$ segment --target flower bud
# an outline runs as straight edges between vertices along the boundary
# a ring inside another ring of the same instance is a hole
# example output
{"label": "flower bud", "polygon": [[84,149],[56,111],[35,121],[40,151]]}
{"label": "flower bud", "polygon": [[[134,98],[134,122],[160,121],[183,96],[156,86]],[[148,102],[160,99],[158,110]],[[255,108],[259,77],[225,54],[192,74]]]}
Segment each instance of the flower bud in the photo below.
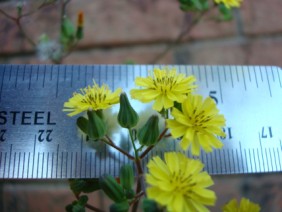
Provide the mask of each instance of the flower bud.
{"label": "flower bud", "polygon": [[88,119],[88,134],[89,138],[95,140],[100,139],[104,137],[106,133],[106,126],[104,122],[96,113],[96,111],[87,111]]}
{"label": "flower bud", "polygon": [[104,191],[107,196],[115,202],[117,203],[126,200],[125,194],[121,185],[117,183],[115,179],[110,175],[105,174],[101,176],[100,175],[99,182],[100,186],[103,191]]}
{"label": "flower bud", "polygon": [[128,201],[122,201],[124,202],[115,203],[110,206],[110,212],[128,212],[129,208],[129,205]]}
{"label": "flower bud", "polygon": [[139,130],[137,136],[140,143],[142,145],[150,146],[155,144],[157,142],[159,135],[159,127],[158,125],[159,119],[157,115],[154,115],[150,117],[144,126],[140,129]]}
{"label": "flower bud", "polygon": [[120,181],[122,186],[125,190],[129,190],[132,189],[132,188],[134,184],[134,175],[133,171],[132,166],[128,165],[125,165],[121,167],[120,172]]}
{"label": "flower bud", "polygon": [[77,27],[76,34],[76,38],[79,40],[83,38],[83,34],[84,20],[84,14],[83,12],[79,12],[78,14],[77,21]]}
{"label": "flower bud", "polygon": [[118,115],[118,121],[121,126],[125,128],[130,128],[135,127],[139,119],[139,117],[135,110],[131,106],[127,96],[126,93],[122,93],[120,96],[120,107]]}

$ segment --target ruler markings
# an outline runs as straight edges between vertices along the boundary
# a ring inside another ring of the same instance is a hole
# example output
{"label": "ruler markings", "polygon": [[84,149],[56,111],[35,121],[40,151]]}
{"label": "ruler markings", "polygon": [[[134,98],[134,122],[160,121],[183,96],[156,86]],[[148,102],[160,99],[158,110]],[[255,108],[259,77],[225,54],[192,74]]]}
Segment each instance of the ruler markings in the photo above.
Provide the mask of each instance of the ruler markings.
{"label": "ruler markings", "polygon": [[242,73],[243,81],[245,91],[247,91],[246,82],[244,73],[243,69],[241,69]]}
{"label": "ruler markings", "polygon": [[[70,162],[71,160],[70,169],[70,176],[72,176],[73,170],[73,152],[71,152],[71,158]],[[74,175],[74,177],[75,177],[75,176]],[[69,178],[70,178],[70,177],[69,176]]]}
{"label": "ruler markings", "polygon": [[53,69],[54,65],[49,65],[45,67],[50,67],[51,68],[50,72],[50,76],[49,81],[52,81],[53,79]]}
{"label": "ruler markings", "polygon": [[231,83],[233,89],[234,88],[234,84],[232,72],[231,66],[229,66],[229,70],[231,79]]}
{"label": "ruler markings", "polygon": [[39,66],[37,66],[36,73],[36,81],[40,80],[39,79]]}
{"label": "ruler markings", "polygon": [[[239,148],[241,160],[243,161],[243,154],[242,151],[241,141],[239,141]],[[243,162],[242,163],[241,162],[242,166],[243,173],[245,173],[244,166]]]}
{"label": "ruler markings", "polygon": [[24,152],[23,157],[23,161],[22,165],[23,163],[22,170],[22,178],[24,178],[24,175],[25,171],[24,173],[25,169],[25,153],[27,152]]}
{"label": "ruler markings", "polygon": [[258,81],[257,77],[256,70],[254,67],[253,69],[255,77],[255,80],[257,88],[258,88]]}
{"label": "ruler markings", "polygon": [[78,178],[78,169],[77,165],[78,163],[78,159],[77,152],[75,152],[75,168],[74,166],[75,177]]}
{"label": "ruler markings", "polygon": [[17,88],[18,75],[19,67],[20,66],[15,66],[17,67],[16,72],[15,84],[15,88]]}
{"label": "ruler markings", "polygon": [[59,144],[57,144],[56,158],[56,180],[58,177],[58,169],[59,167],[58,168],[59,164],[58,161],[59,163]]}
{"label": "ruler markings", "polygon": [[46,171],[46,176],[45,174],[46,178],[48,178],[48,174],[49,168],[48,170],[49,165],[48,167],[49,163],[49,157],[50,153],[48,150],[47,154],[46,165],[47,166]]}
{"label": "ruler markings", "polygon": [[46,73],[46,66],[45,64],[43,71],[43,80],[42,87],[44,88],[45,87]]}
{"label": "ruler markings", "polygon": [[51,155],[51,178],[53,178],[53,174],[54,168],[53,169],[54,165],[54,152],[52,152]]}
{"label": "ruler markings", "polygon": [[[266,77],[268,85],[269,93],[270,93],[270,97],[272,97],[271,87],[270,84],[268,74],[266,69],[265,74],[266,72]],[[260,69],[261,71],[261,66]]]}
{"label": "ruler markings", "polygon": [[251,168],[251,172],[254,173],[255,172],[253,168],[252,158],[251,155],[251,151],[249,147],[248,151],[249,149],[248,153],[249,151],[249,159]]}
{"label": "ruler markings", "polygon": [[[273,163],[272,156],[270,148],[268,148],[269,152],[270,161],[272,170],[273,173],[274,170]],[[276,167],[275,167],[276,169],[278,168]]]}
{"label": "ruler markings", "polygon": [[[266,152],[267,149],[264,149],[266,162],[266,165],[265,172],[267,167],[268,171],[269,171],[270,166],[269,165],[269,161],[267,153],[267,150]],[[262,152],[262,154],[263,154],[263,153]]]}
{"label": "ruler markings", "polygon": [[30,68],[29,81],[28,86],[28,90],[30,90],[31,86],[32,72],[33,68],[32,67]]}
{"label": "ruler markings", "polygon": [[234,172],[236,172],[236,167],[237,169],[236,164],[235,158],[234,149],[231,149],[232,156],[233,166],[232,166],[234,169],[233,173]]}
{"label": "ruler markings", "polygon": [[24,63],[23,68],[23,72],[22,81],[25,81],[25,75],[26,69],[26,65]]}
{"label": "ruler markings", "polygon": [[237,82],[239,82],[239,76],[237,66],[235,67],[236,79],[237,77]]}
{"label": "ruler markings", "polygon": [[40,152],[38,152],[37,157],[37,163],[36,174],[36,178],[40,178],[38,177],[39,175],[39,166],[40,156]]}
{"label": "ruler markings", "polygon": [[229,173],[233,172],[232,171],[231,158],[230,151],[228,148],[227,151],[228,160],[229,168]]}
{"label": "ruler markings", "polygon": [[[65,170],[65,175],[68,179],[68,150],[66,153],[66,157]],[[70,179],[70,176],[69,177]]]}
{"label": "ruler markings", "polygon": [[85,152],[84,155],[84,170],[85,168],[84,173],[84,177],[88,176],[87,175],[87,152]]}
{"label": "ruler markings", "polygon": [[[281,77],[280,79],[279,69],[277,67],[276,71],[277,69],[278,81],[279,79],[280,88],[282,88]],[[280,68],[280,70],[281,70],[281,69]]]}
{"label": "ruler markings", "polygon": [[223,103],[222,90],[222,88],[220,76],[219,70],[217,67],[218,78],[219,88],[220,94],[220,98],[222,105]]}
{"label": "ruler markings", "polygon": [[248,159],[246,149],[244,149],[244,157],[246,160],[245,159],[246,170],[248,174],[249,172],[249,167],[247,157]]}
{"label": "ruler markings", "polygon": [[43,179],[44,171],[44,163],[45,155],[43,151],[42,154],[42,159],[41,172],[41,179]]}
{"label": "ruler markings", "polygon": [[63,164],[64,161],[63,157],[64,153],[62,150],[61,155],[61,172],[60,176],[62,179],[63,175],[63,166],[64,162]]}
{"label": "ruler markings", "polygon": [[80,174],[80,178],[82,174],[82,167],[83,153],[83,136],[81,135],[80,150],[80,165],[79,169],[80,168],[79,172]]}
{"label": "ruler markings", "polygon": [[9,162],[8,166],[9,164],[8,169],[8,178],[10,175],[10,170],[11,162],[12,150],[13,144],[10,145],[9,156]]}
{"label": "ruler markings", "polygon": [[224,81],[227,82],[226,70],[224,69],[223,68],[224,77]]}
{"label": "ruler markings", "polygon": [[4,164],[3,162],[4,167],[3,174],[3,179],[5,177],[6,169],[6,162],[7,152],[5,152],[4,156],[5,154],[4,159]]}
{"label": "ruler markings", "polygon": [[55,96],[57,99],[59,91],[59,86],[60,72],[58,67],[57,72],[56,88]]}
{"label": "ruler markings", "polygon": [[277,155],[279,164],[280,170],[282,169],[281,162],[280,153],[282,152],[278,149],[280,148],[277,148]]}
{"label": "ruler markings", "polygon": [[10,65],[9,76],[9,81],[11,81],[12,75],[13,65]]}
{"label": "ruler markings", "polygon": [[249,78],[249,82],[253,81],[251,79],[251,75],[249,67],[248,66],[247,70]]}
{"label": "ruler markings", "polygon": [[212,68],[211,67],[210,73],[211,71],[211,77],[213,83],[214,81],[214,72]]}
{"label": "ruler markings", "polygon": [[[64,82],[66,82],[67,76],[67,70],[66,70],[68,66],[64,66]],[[63,66],[58,66],[61,67]],[[71,69],[72,71],[72,68]]]}
{"label": "ruler markings", "polygon": [[14,156],[13,160],[14,158],[13,162],[13,166],[12,177],[15,178],[15,174],[16,160],[16,152],[14,152]]}
{"label": "ruler markings", "polygon": [[74,67],[72,64],[71,69],[71,74],[70,78],[71,76],[70,81],[70,86],[72,89],[73,85],[73,79],[74,71]]}
{"label": "ruler markings", "polygon": [[208,78],[206,66],[204,68],[205,75],[206,87],[208,88],[209,87],[208,82]]}
{"label": "ruler markings", "polygon": [[272,81],[275,82],[275,78],[272,66],[271,65],[271,69],[270,70],[272,74]]}
{"label": "ruler markings", "polygon": [[262,145],[261,141],[260,132],[259,135],[259,141],[261,154],[263,166],[263,170],[265,170],[265,162],[264,158]]}
{"label": "ruler markings", "polygon": [[[237,148],[235,149],[237,164],[238,171],[239,173],[241,169],[240,168],[240,162],[238,153],[238,149]],[[243,165],[242,168],[243,170]],[[242,171],[241,170],[241,172],[242,172]]]}
{"label": "ruler markings", "polygon": [[198,70],[198,72],[199,78],[198,78],[201,83],[202,80],[201,71],[201,67],[199,66],[197,66]]}
{"label": "ruler markings", "polygon": [[26,177],[28,178],[29,177],[30,165],[30,151],[28,154],[28,161],[27,165],[28,163],[27,169],[27,173]]}

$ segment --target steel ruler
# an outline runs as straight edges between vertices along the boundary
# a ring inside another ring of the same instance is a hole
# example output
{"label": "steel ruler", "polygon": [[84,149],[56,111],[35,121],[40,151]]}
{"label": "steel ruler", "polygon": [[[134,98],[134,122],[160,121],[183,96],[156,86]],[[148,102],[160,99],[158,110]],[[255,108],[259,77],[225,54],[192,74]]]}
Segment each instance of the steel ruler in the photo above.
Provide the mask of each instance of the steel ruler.
{"label": "steel ruler", "polygon": [[[138,76],[145,76],[155,67],[165,67],[161,65],[154,66],[150,65],[0,65],[0,177],[5,179],[14,178],[94,178],[99,176],[103,173],[107,173],[117,176],[121,165],[129,162],[127,158],[112,149],[99,144],[88,143],[83,135],[79,134],[75,124],[76,117],[69,118],[62,110],[63,105],[72,95],[77,90],[93,83],[93,79],[99,84],[107,83],[112,90],[120,87],[127,92],[134,87],[134,79]],[[200,158],[205,165],[205,169],[211,174],[255,173],[272,172],[282,172],[282,72],[279,67],[267,66],[198,66],[170,65],[179,71],[188,75],[193,74],[197,79],[197,93],[213,98],[221,112],[226,117],[227,125],[224,129],[227,137],[223,139],[224,148],[207,154],[201,152]],[[159,148],[150,153],[149,157],[158,154],[163,155]],[[131,145],[125,141],[121,147],[129,150]],[[132,102],[135,108],[143,108],[136,102]],[[149,158],[145,158],[143,162],[144,168]],[[172,150],[177,141],[173,141]]]}

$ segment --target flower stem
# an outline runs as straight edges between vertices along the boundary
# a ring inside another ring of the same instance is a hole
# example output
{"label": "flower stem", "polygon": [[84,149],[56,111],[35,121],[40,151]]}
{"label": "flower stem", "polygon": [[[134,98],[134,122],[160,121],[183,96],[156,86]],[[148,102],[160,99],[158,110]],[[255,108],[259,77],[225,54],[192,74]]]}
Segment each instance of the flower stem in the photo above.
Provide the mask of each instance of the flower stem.
{"label": "flower stem", "polygon": [[117,150],[128,157],[130,160],[134,160],[135,158],[131,155],[122,149],[115,145],[109,136],[106,136],[107,139],[103,139],[104,142]]}
{"label": "flower stem", "polygon": [[132,205],[132,210],[133,212],[137,211],[138,206],[140,197],[144,194],[146,195],[145,190],[145,188],[143,176],[143,171],[141,163],[141,160],[138,158],[135,159],[135,163],[137,170],[137,179],[136,194],[142,193],[142,195],[134,200],[133,207]]}
{"label": "flower stem", "polygon": [[129,131],[130,139],[134,150],[135,158],[136,159],[140,158],[139,157],[138,150],[135,145],[133,137],[132,129],[128,129]]}

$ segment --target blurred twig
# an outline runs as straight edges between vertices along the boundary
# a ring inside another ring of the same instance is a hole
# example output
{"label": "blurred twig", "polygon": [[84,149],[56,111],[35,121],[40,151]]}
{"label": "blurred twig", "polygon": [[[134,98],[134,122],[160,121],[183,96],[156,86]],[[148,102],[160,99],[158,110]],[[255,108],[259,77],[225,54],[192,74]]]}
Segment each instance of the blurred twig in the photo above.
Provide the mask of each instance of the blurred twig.
{"label": "blurred twig", "polygon": [[162,58],[171,50],[176,47],[176,45],[180,43],[184,37],[185,36],[196,26],[197,26],[200,21],[201,21],[203,17],[207,15],[212,9],[210,10],[206,10],[202,12],[193,19],[184,30],[182,30],[176,38],[175,40],[168,44],[164,50],[153,59],[150,61],[149,62],[150,64],[154,64],[156,63]]}

